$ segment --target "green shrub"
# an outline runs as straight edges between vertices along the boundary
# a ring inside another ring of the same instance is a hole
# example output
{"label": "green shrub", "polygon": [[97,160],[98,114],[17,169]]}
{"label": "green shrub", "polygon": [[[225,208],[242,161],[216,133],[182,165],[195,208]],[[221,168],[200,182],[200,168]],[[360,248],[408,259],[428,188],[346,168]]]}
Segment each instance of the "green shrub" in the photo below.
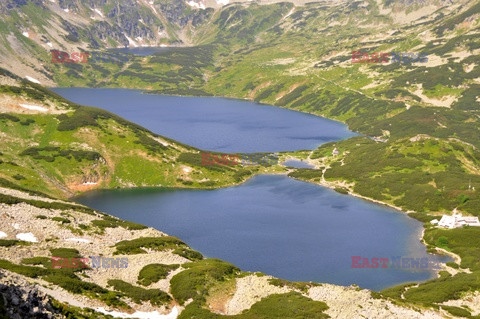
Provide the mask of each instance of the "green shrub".
{"label": "green shrub", "polygon": [[94,161],[98,160],[103,157],[97,152],[81,150],[65,150],[58,147],[54,147],[49,146],[45,147],[31,147],[26,149],[19,154],[22,156],[29,156],[37,160],[44,160],[48,162],[53,162],[56,158],[61,157],[68,159],[74,158],[76,161],[80,162],[83,160],[90,161]]}
{"label": "green shrub", "polygon": [[460,317],[471,318],[471,313],[468,311],[462,308],[451,306],[441,306],[442,309],[447,311],[451,314],[457,317]]}
{"label": "green shrub", "polygon": [[447,262],[446,265],[455,269],[459,269],[459,265],[457,263],[453,262]]}
{"label": "green shrub", "polygon": [[348,193],[349,195],[348,189],[347,189],[343,187],[335,187],[334,190],[339,193],[347,195]]}
{"label": "green shrub", "polygon": [[208,292],[209,288],[216,282],[221,281],[228,277],[231,277],[240,270],[232,264],[216,259],[206,259],[192,263],[181,265],[187,269],[175,275],[171,280],[171,292],[177,301],[182,304],[187,300],[191,298],[195,300],[203,300]]}
{"label": "green shrub", "polygon": [[322,177],[323,174],[321,170],[314,169],[300,168],[288,174],[288,176],[295,178],[311,180],[312,179]]}
{"label": "green shrub", "polygon": [[307,318],[312,319],[322,319],[329,318],[328,314],[322,313],[329,308],[324,302],[319,301],[315,301],[296,292],[292,292],[284,294],[274,294],[267,297],[256,303],[245,313],[239,316],[239,318],[278,318],[301,319]]}
{"label": "green shrub", "polygon": [[276,278],[272,278],[267,281],[271,284],[280,287],[287,287],[295,289],[297,289],[303,292],[307,292],[308,289],[315,286],[319,286],[320,284],[309,282],[293,282],[281,279]]}
{"label": "green shrub", "polygon": [[0,247],[10,247],[18,245],[32,245],[30,244],[32,243],[28,242],[17,240],[0,239]]}
{"label": "green shrub", "polygon": [[195,261],[203,259],[203,255],[200,253],[189,248],[178,248],[174,250],[173,253],[183,257],[192,261]]}
{"label": "green shrub", "polygon": [[465,195],[466,194],[462,194],[457,197],[457,200],[459,204],[464,204],[469,200],[470,200],[469,196]]}
{"label": "green shrub", "polygon": [[80,258],[82,257],[79,252],[78,250],[71,248],[53,248],[49,250],[51,251],[52,256],[66,258]]}
{"label": "green shrub", "polygon": [[[209,170],[216,171],[220,172],[231,171],[233,166],[231,167],[227,165],[204,165],[205,163],[202,164],[202,154],[200,153],[182,153],[178,156],[177,161],[180,162],[185,163],[193,166],[197,166],[202,167]],[[220,157],[220,159],[223,154],[219,153],[211,152],[208,154],[216,155]]]}
{"label": "green shrub", "polygon": [[91,224],[102,229],[108,228],[112,228],[121,227],[130,230],[140,230],[145,229],[148,227],[137,223],[126,221],[121,220],[113,217],[112,216],[104,215],[102,220],[92,220]]}
{"label": "green shrub", "polygon": [[108,285],[113,287],[116,290],[121,292],[131,299],[136,303],[140,303],[143,301],[150,301],[151,304],[159,306],[167,304],[171,301],[171,297],[166,293],[158,289],[145,289],[140,287],[134,286],[124,281],[120,280],[108,280]]}
{"label": "green shrub", "polygon": [[59,202],[48,202],[37,200],[33,200],[20,198],[4,194],[0,194],[0,203],[11,205],[21,203],[25,203],[33,206],[39,208],[51,209],[66,210],[73,210],[91,215],[96,215],[94,210],[86,207],[72,204],[68,204]]}
{"label": "green shrub", "polygon": [[138,283],[144,286],[149,286],[150,284],[158,282],[161,279],[165,279],[170,272],[178,268],[180,266],[177,264],[170,265],[162,264],[151,264],[142,268],[138,276]]}
{"label": "green shrub", "polygon": [[9,188],[25,192],[31,195],[34,195],[48,198],[53,199],[53,198],[43,193],[37,191],[33,191],[20,186],[3,178],[0,177],[0,186],[7,188]]}
{"label": "green shrub", "polygon": [[439,238],[438,238],[437,242],[437,246],[444,248],[446,248],[449,242],[447,238],[448,237],[443,236]]}
{"label": "green shrub", "polygon": [[54,272],[44,277],[45,280],[59,286],[72,293],[79,294],[85,293],[90,294],[97,296],[97,294],[104,294],[108,293],[108,290],[96,284],[88,282],[83,281],[75,275],[71,274],[67,274],[60,272]]}
{"label": "green shrub", "polygon": [[51,220],[58,222],[60,222],[62,224],[68,224],[72,222],[69,219],[61,217],[56,217],[58,216],[51,218]]}
{"label": "green shrub", "polygon": [[19,122],[20,120],[19,118],[10,114],[4,113],[0,113],[0,120],[8,120],[14,122]]}
{"label": "green shrub", "polygon": [[158,251],[162,251],[170,249],[175,249],[180,246],[186,246],[184,242],[175,237],[169,236],[165,236],[161,237],[145,237],[129,240],[121,241],[115,244],[116,250],[113,254],[132,254],[147,253],[143,248],[149,248]]}
{"label": "green shrub", "polygon": [[401,299],[401,295],[404,293],[406,288],[411,287],[416,285],[416,283],[407,283],[409,284],[404,284],[388,288],[381,291],[381,293],[384,297],[388,297],[397,299]]}
{"label": "green shrub", "polygon": [[29,265],[42,265],[46,268],[51,268],[51,258],[45,257],[33,257],[29,258],[23,258],[21,262],[22,264]]}
{"label": "green shrub", "polygon": [[26,119],[23,121],[19,123],[24,126],[29,126],[31,124],[35,123],[35,120],[33,119]]}
{"label": "green shrub", "polygon": [[90,308],[81,308],[73,306],[67,303],[62,303],[52,298],[51,302],[53,309],[57,310],[61,314],[62,314],[64,318],[87,319],[110,319],[113,318],[109,315],[107,315],[97,312]]}
{"label": "green shrub", "polygon": [[177,319],[188,319],[192,318],[201,319],[220,319],[224,318],[239,319],[275,319],[279,318],[298,319],[320,319],[331,318],[323,312],[329,308],[324,302],[319,301],[315,301],[300,294],[295,292],[281,294],[274,294],[264,298],[253,305],[250,309],[246,310],[241,314],[232,316],[224,316],[212,313],[208,310],[202,307],[202,303],[195,301],[188,305]]}
{"label": "green shrub", "polygon": [[415,288],[411,288],[404,293],[406,300],[428,304],[437,303],[441,303],[450,300],[455,300],[461,298],[462,294],[469,291],[474,291],[480,289],[480,274],[476,273],[468,274],[464,273],[460,273],[454,276],[444,276],[440,278],[428,281]]}
{"label": "green shrub", "polygon": [[36,278],[42,276],[48,275],[51,271],[40,267],[27,266],[14,264],[9,261],[0,259],[0,268],[6,269],[19,274],[22,275],[32,278]]}

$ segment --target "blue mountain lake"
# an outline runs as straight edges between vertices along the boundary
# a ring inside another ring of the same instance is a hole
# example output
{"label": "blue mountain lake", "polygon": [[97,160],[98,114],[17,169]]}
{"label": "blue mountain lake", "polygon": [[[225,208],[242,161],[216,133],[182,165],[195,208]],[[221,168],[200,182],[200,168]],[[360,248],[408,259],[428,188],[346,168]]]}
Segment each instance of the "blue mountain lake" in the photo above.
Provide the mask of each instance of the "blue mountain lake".
{"label": "blue mountain lake", "polygon": [[[79,202],[121,218],[150,226],[180,238],[206,256],[220,258],[232,263],[247,271],[259,271],[289,280],[325,282],[344,285],[356,284],[364,288],[379,290],[396,284],[430,279],[435,273],[433,269],[376,268],[352,268],[352,256],[387,258],[398,256],[414,258],[426,258],[435,262],[445,262],[447,258],[428,254],[419,240],[422,228],[421,223],[396,210],[347,195],[343,195],[324,187],[294,180],[282,175],[260,175],[239,186],[213,190],[145,189],[92,191],[75,199]],[[344,139],[354,135],[343,124],[306,114],[243,101],[217,98],[178,97],[142,94],[138,91],[119,89],[95,89],[61,88],[54,91],[75,102],[103,108],[144,126],[157,133],[203,149],[228,152],[278,151],[287,150],[312,149],[326,142]],[[296,165],[305,163],[290,163]]]}

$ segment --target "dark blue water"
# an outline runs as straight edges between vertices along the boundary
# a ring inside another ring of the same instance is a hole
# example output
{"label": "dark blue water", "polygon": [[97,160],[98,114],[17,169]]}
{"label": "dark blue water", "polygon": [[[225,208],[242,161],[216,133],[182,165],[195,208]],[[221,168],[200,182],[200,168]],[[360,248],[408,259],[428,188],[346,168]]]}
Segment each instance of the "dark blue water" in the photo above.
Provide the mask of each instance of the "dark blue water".
{"label": "dark blue water", "polygon": [[[294,180],[284,176],[259,176],[240,186],[216,190],[172,190],[150,189],[100,191],[87,194],[77,199],[82,203],[124,219],[148,225],[180,238],[207,256],[220,258],[235,264],[245,270],[262,272],[289,280],[325,282],[346,285],[354,283],[362,287],[378,290],[395,284],[430,279],[433,274],[433,270],[414,271],[407,269],[363,269],[351,268],[351,256],[390,258],[394,256],[417,258],[427,256],[425,248],[419,241],[421,224],[400,212],[353,197],[339,194],[327,188]],[[142,94],[138,91],[121,89],[90,89],[68,88],[54,91],[78,103],[101,107],[142,125],[157,133],[203,149],[230,152],[269,152],[287,150],[312,149],[325,142],[343,139],[355,135],[342,124],[310,115],[248,102],[220,98],[178,97]],[[437,261],[433,255],[427,257]]]}
{"label": "dark blue water", "polygon": [[77,198],[80,203],[107,212],[120,218],[148,225],[180,238],[206,256],[221,258],[249,271],[259,271],[288,280],[325,282],[344,285],[357,284],[361,287],[378,290],[402,282],[428,280],[433,274],[432,270],[414,271],[407,269],[352,269],[351,256],[390,258],[395,255],[415,258],[426,257],[437,260],[436,256],[428,255],[419,240],[421,224],[400,212],[353,197],[339,194],[329,189],[291,179],[284,176],[271,176],[261,175],[240,186],[215,190],[165,190],[151,189],[96,191]]}
{"label": "dark blue water", "polygon": [[53,90],[68,99],[80,104],[100,107],[117,114],[131,121],[141,125],[156,133],[205,150],[228,152],[270,152],[307,149],[312,149],[326,142],[344,139],[356,135],[342,124],[337,122],[307,114],[250,102],[230,99],[206,97],[183,97],[143,94],[139,91],[123,89],[58,88]]}

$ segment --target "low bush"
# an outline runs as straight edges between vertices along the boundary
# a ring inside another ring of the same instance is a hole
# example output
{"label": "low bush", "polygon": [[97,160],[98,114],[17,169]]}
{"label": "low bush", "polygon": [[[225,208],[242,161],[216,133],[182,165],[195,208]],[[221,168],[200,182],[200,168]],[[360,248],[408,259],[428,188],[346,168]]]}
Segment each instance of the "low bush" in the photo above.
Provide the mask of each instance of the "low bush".
{"label": "low bush", "polygon": [[54,249],[50,249],[52,256],[66,258],[82,258],[78,250],[71,248],[52,248]]}
{"label": "low bush", "polygon": [[288,176],[295,178],[304,179],[310,180],[311,179],[322,177],[323,173],[322,174],[322,170],[311,169],[301,168],[302,169],[298,169],[288,174]]}
{"label": "low bush", "polygon": [[131,284],[121,280],[108,280],[108,285],[113,287],[115,290],[119,291],[124,294],[135,302],[140,303],[143,301],[150,301],[151,304],[159,306],[167,304],[171,301],[171,297],[166,293],[158,289],[146,289],[139,287],[131,285]]}
{"label": "low bush", "polygon": [[58,222],[60,222],[62,224],[67,224],[72,222],[69,219],[61,217],[56,217],[58,216],[51,218],[51,220]]}
{"label": "low bush", "polygon": [[238,315],[230,316],[226,317],[221,315],[212,313],[203,307],[201,302],[195,301],[188,305],[177,319],[188,319],[192,318],[201,319],[220,319],[224,318],[239,319],[274,319],[278,318],[299,319],[320,319],[331,318],[323,312],[329,308],[324,302],[319,301],[315,301],[296,292],[281,294],[274,294],[264,298],[255,304],[249,309]]}
{"label": "low bush", "polygon": [[26,276],[32,278],[36,278],[42,276],[48,275],[51,271],[40,267],[27,266],[23,265],[18,265],[14,264],[9,261],[1,259],[0,260],[0,268],[6,269],[21,275]]}
{"label": "low bush", "polygon": [[240,270],[232,264],[216,259],[207,259],[182,265],[187,269],[175,275],[171,280],[171,292],[177,301],[182,304],[190,298],[203,301],[210,287],[216,282],[225,280],[226,277],[231,277]]}
{"label": "low bush", "polygon": [[149,286],[150,284],[158,282],[161,279],[165,279],[170,272],[178,268],[180,266],[177,264],[170,265],[162,264],[151,264],[142,268],[138,276],[138,283],[144,286]]}
{"label": "low bush", "polygon": [[10,247],[18,245],[30,245],[31,243],[23,241],[17,240],[0,239],[0,247]]}
{"label": "low bush", "polygon": [[51,258],[45,257],[33,257],[29,258],[23,258],[21,262],[22,264],[29,265],[42,265],[46,268],[51,268]]}
{"label": "low bush", "polygon": [[470,274],[460,273],[454,276],[446,276],[426,282],[415,288],[411,288],[404,293],[405,299],[408,301],[418,302],[426,304],[439,303],[446,302],[444,301],[459,299],[466,291],[474,291],[480,289],[480,273],[474,273]]}
{"label": "low bush", "polygon": [[163,236],[161,237],[144,237],[131,240],[121,241],[115,244],[116,250],[114,253],[115,255],[120,254],[132,254],[147,253],[143,248],[149,248],[157,251],[161,251],[169,249],[175,249],[181,246],[186,246],[186,244],[177,238],[170,236]]}
{"label": "low bush", "polygon": [[471,313],[465,309],[457,307],[451,306],[442,306],[442,309],[447,311],[451,314],[457,317],[472,318]]}
{"label": "low bush", "polygon": [[20,186],[3,178],[0,177],[0,186],[7,188],[9,188],[25,192],[31,195],[35,195],[44,197],[48,198],[53,199],[53,198],[43,193],[37,191],[33,191]]}
{"label": "low bush", "polygon": [[53,162],[56,158],[61,157],[68,159],[74,158],[76,161],[81,162],[82,160],[93,161],[99,160],[102,156],[98,152],[81,150],[65,150],[58,147],[54,147],[48,146],[46,147],[31,147],[26,149],[19,154],[22,156],[29,156],[37,160],[44,160],[48,162]]}
{"label": "low bush", "polygon": [[72,204],[68,204],[59,202],[48,202],[37,200],[33,200],[15,197],[10,195],[0,194],[0,203],[11,205],[21,203],[25,203],[33,206],[39,208],[49,209],[68,210],[73,210],[79,212],[85,213],[91,215],[96,215],[94,210],[86,207]]}
{"label": "low bush", "polygon": [[295,289],[297,289],[303,292],[307,292],[308,289],[315,286],[319,286],[320,284],[315,283],[311,282],[293,282],[281,279],[275,278],[271,278],[268,282],[273,285],[280,287],[287,287]]}
{"label": "low bush", "polygon": [[130,230],[138,230],[145,229],[148,227],[147,226],[132,222],[120,220],[113,217],[112,216],[104,215],[102,220],[92,220],[91,224],[102,229],[102,230],[106,228],[112,228],[121,227]]}
{"label": "low bush", "polygon": [[203,255],[202,254],[187,247],[188,248],[178,248],[173,251],[173,253],[183,257],[192,261],[200,260],[203,259]]}
{"label": "low bush", "polygon": [[19,180],[23,180],[27,179],[22,175],[20,174],[16,174],[12,176],[14,179]]}

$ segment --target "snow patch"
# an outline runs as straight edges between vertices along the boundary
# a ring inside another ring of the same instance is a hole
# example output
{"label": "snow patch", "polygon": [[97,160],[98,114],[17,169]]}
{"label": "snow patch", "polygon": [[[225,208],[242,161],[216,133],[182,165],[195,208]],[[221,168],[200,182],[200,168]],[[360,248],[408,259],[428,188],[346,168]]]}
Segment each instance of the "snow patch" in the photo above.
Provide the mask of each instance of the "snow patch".
{"label": "snow patch", "polygon": [[132,39],[125,35],[125,36],[129,42],[130,45],[134,47],[138,47],[138,46],[135,41],[132,40]]}
{"label": "snow patch", "polygon": [[15,224],[11,224],[13,228],[17,230],[20,229],[20,225],[17,223],[13,223]]}
{"label": "snow patch", "polygon": [[[191,0],[187,2],[188,5],[193,8],[201,9],[203,9],[201,10],[206,9],[206,7],[204,3],[202,2],[198,3],[192,0]],[[218,0],[217,0],[217,4],[218,2]],[[223,1],[225,1],[223,0],[221,0]],[[225,0],[226,1],[228,0]]]}
{"label": "snow patch", "polygon": [[228,0],[217,0],[217,2],[216,0],[217,4],[225,5],[229,4],[230,1]]}
{"label": "snow patch", "polygon": [[85,182],[81,185],[96,185],[99,183],[95,182]]}
{"label": "snow patch", "polygon": [[50,47],[52,48],[53,46],[54,45],[50,42],[45,43]]}
{"label": "snow patch", "polygon": [[48,109],[44,107],[35,105],[23,104],[18,104],[22,107],[26,109],[31,110],[37,111],[44,112],[48,111]]}
{"label": "snow patch", "polygon": [[34,83],[41,84],[40,81],[39,81],[32,77],[28,76],[26,76],[26,79]]}
{"label": "snow patch", "polygon": [[4,238],[8,236],[7,235],[5,232],[1,231],[0,232],[0,238]]}
{"label": "snow patch", "polygon": [[99,14],[102,18],[104,17],[103,13],[99,10],[98,9],[94,9],[95,12]]}
{"label": "snow patch", "polygon": [[153,1],[151,1],[149,2],[150,6],[155,13],[156,14],[158,14],[154,6],[153,5]]}
{"label": "snow patch", "polygon": [[68,13],[69,11],[69,9],[67,8],[63,10]]}
{"label": "snow patch", "polygon": [[29,33],[25,31],[26,32],[22,32],[22,35],[28,38],[29,38]]}
{"label": "snow patch", "polygon": [[29,242],[38,242],[37,238],[32,234],[34,233],[20,233],[16,235],[16,237],[17,239]]}
{"label": "snow patch", "polygon": [[178,315],[178,311],[177,307],[174,307],[170,313],[166,315],[162,315],[157,311],[150,312],[146,312],[136,311],[135,313],[131,314],[114,311],[107,311],[104,307],[100,307],[95,310],[104,314],[110,315],[116,318],[128,318],[151,319],[176,319]]}

